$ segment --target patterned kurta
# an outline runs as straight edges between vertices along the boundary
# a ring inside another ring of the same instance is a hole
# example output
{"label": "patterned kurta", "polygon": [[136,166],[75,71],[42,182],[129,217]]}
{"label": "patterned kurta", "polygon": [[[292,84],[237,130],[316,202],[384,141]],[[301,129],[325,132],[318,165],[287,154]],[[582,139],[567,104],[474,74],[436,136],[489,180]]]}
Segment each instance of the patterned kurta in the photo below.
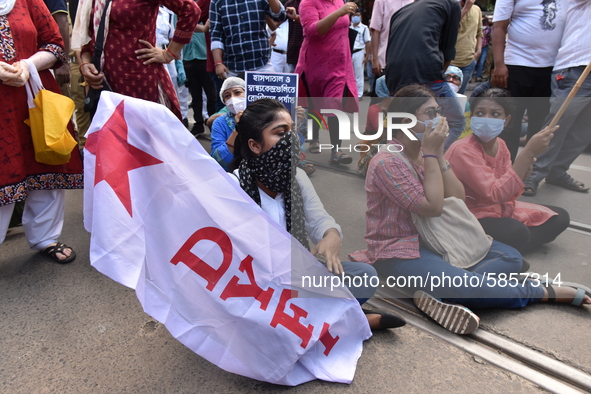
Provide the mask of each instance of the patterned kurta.
{"label": "patterned kurta", "polygon": [[[0,206],[24,200],[29,191],[43,189],[65,189],[82,187],[82,164],[77,150],[72,151],[72,158],[69,163],[57,166],[42,164],[35,161],[34,152],[30,128],[22,122],[29,118],[26,92],[25,87],[11,87],[0,82]],[[42,0],[17,0],[13,9],[8,15],[0,16],[0,61],[12,64],[22,59],[27,59],[40,50],[50,51],[64,61],[63,42],[57,25],[44,4]],[[59,86],[48,69],[39,72],[43,84],[46,89],[59,93]],[[62,65],[59,60],[54,67]],[[70,124],[70,132],[74,135],[73,129]]]}
{"label": "patterned kurta", "polygon": [[[139,42],[140,38],[155,46],[156,38],[156,21],[160,3],[179,16],[173,41],[183,44],[189,43],[200,16],[200,9],[193,0],[112,0],[108,31],[104,47],[104,62],[103,71],[106,79],[113,91],[121,94],[154,102],[162,102],[159,95],[159,85],[170,103],[169,108],[181,119],[179,103],[171,80],[163,64],[155,63],[144,65],[144,59],[137,59],[136,50],[146,47]],[[94,48],[94,38],[81,49],[83,53],[88,52],[92,53]],[[94,37],[95,32],[91,32],[90,36]]]}

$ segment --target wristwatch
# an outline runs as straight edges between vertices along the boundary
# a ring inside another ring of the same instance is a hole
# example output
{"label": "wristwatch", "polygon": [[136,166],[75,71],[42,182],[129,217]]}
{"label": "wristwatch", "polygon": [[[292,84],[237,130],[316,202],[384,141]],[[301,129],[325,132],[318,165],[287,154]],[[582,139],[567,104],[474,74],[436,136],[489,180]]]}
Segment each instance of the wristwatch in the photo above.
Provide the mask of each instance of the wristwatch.
{"label": "wristwatch", "polygon": [[440,168],[442,173],[446,172],[447,171],[451,168],[450,164],[448,160],[445,160],[445,166]]}

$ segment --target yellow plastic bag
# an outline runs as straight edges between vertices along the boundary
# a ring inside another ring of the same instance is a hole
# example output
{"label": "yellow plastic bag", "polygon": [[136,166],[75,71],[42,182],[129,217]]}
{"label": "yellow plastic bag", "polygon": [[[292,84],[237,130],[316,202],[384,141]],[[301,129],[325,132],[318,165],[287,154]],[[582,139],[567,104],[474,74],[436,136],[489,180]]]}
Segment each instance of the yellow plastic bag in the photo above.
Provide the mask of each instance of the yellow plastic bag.
{"label": "yellow plastic bag", "polygon": [[65,96],[43,89],[37,70],[32,62],[28,61],[30,77],[26,86],[28,95],[29,117],[25,122],[31,129],[32,139],[35,152],[35,160],[40,163],[52,165],[60,165],[69,162],[72,150],[78,145],[67,128],[75,107],[74,101]]}

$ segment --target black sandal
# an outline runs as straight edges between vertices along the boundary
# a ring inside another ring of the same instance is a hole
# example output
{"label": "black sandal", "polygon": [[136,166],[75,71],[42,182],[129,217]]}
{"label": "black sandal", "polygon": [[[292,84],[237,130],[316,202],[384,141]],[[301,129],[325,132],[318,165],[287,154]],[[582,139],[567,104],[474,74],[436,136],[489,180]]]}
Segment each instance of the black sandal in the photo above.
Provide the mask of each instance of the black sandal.
{"label": "black sandal", "polygon": [[[60,264],[66,264],[71,262],[75,260],[76,254],[73,249],[73,248],[66,245],[58,241],[56,244],[57,245],[49,246],[39,252],[50,257],[56,262]],[[66,256],[64,252],[66,248],[71,250],[70,256]],[[59,253],[67,257],[65,259],[61,259],[56,255]]]}
{"label": "black sandal", "polygon": [[555,180],[550,180],[546,179],[546,183],[564,188],[570,190],[583,193],[587,193],[590,189],[589,187],[585,187],[585,184],[572,178],[570,175],[566,174],[566,176],[562,178]]}

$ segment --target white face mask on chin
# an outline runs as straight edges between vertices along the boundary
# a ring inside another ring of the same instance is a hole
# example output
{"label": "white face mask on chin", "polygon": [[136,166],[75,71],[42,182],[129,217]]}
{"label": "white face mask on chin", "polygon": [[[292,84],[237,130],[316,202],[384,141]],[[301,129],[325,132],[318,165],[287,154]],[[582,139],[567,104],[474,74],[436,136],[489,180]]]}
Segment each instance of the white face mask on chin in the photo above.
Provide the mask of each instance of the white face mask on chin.
{"label": "white face mask on chin", "polygon": [[246,104],[245,97],[232,97],[226,101],[226,106],[231,113],[235,115],[236,114],[241,111],[245,110],[246,106]]}

